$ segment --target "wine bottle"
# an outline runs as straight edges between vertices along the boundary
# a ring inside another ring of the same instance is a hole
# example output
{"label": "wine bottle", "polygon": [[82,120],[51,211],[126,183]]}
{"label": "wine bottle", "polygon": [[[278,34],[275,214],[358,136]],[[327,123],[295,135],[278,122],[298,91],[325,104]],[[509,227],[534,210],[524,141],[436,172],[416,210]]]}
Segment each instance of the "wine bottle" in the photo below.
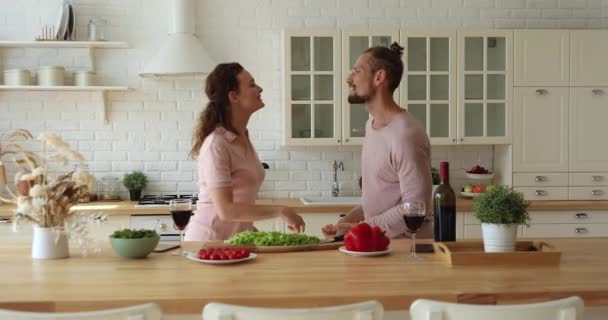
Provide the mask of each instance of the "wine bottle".
{"label": "wine bottle", "polygon": [[434,217],[434,240],[443,242],[446,241],[456,241],[456,199],[455,194],[449,183],[449,166],[448,162],[440,162],[440,177],[441,181],[433,195]]}

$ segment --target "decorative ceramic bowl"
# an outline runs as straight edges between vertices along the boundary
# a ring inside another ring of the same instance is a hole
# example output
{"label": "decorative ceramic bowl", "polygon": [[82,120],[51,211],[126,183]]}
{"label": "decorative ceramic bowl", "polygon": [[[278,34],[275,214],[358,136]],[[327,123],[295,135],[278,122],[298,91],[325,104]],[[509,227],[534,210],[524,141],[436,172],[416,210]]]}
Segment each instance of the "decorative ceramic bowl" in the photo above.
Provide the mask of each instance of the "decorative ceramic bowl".
{"label": "decorative ceramic bowl", "polygon": [[110,237],[110,242],[113,249],[121,256],[128,258],[134,259],[145,258],[148,254],[154,250],[160,239],[160,235],[156,237],[140,238],[133,239],[129,239],[115,238]]}

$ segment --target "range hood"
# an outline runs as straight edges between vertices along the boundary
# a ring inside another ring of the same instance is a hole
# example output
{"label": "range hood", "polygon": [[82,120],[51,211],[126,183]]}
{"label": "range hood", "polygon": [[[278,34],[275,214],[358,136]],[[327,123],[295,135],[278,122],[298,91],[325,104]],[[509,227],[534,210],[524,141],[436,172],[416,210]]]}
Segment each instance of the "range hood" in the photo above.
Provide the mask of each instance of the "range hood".
{"label": "range hood", "polygon": [[171,6],[172,20],[170,24],[170,34],[164,39],[162,39],[162,45],[152,59],[148,61],[143,70],[139,75],[146,78],[161,77],[172,77],[200,75],[208,74],[214,66],[214,63],[202,45],[199,38],[194,34],[195,26],[195,12],[196,14],[195,0],[171,0]]}

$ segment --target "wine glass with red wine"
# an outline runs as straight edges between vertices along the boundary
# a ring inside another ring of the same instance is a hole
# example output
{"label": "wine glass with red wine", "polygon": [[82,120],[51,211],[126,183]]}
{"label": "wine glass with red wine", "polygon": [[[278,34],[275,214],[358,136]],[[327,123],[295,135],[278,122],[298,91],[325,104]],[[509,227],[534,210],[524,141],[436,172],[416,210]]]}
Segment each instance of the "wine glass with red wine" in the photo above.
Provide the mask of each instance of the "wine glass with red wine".
{"label": "wine glass with red wine", "polygon": [[417,258],[416,253],[416,233],[423,223],[425,219],[426,213],[426,203],[422,201],[416,200],[405,200],[400,203],[399,209],[401,213],[404,218],[407,228],[411,231],[412,235],[412,242],[410,251],[411,251],[410,258]]}
{"label": "wine glass with red wine", "polygon": [[176,228],[180,230],[180,252],[173,255],[186,255],[183,247],[183,231],[186,227],[189,222],[190,218],[192,214],[192,203],[191,199],[172,199],[169,203],[172,218]]}

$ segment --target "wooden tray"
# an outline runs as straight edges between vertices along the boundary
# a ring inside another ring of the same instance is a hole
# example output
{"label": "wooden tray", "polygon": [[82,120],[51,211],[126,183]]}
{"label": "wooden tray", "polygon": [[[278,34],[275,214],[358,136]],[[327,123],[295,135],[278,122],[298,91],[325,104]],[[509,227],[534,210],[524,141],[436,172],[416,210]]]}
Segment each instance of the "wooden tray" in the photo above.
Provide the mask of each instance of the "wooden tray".
{"label": "wooden tray", "polygon": [[207,242],[203,247],[245,247],[250,248],[251,252],[260,253],[269,253],[292,252],[305,251],[328,250],[334,250],[344,245],[343,241],[327,243],[317,244],[301,245],[279,246],[235,246],[223,243],[224,242]]}
{"label": "wooden tray", "polygon": [[[440,255],[444,256],[447,262],[454,266],[556,266],[560,264],[561,252],[556,250],[554,246],[542,241],[516,241],[516,252],[496,252],[488,253],[484,252],[483,242],[479,240],[477,241],[439,242],[434,243],[436,252]],[[536,251],[530,250],[535,247]]]}

